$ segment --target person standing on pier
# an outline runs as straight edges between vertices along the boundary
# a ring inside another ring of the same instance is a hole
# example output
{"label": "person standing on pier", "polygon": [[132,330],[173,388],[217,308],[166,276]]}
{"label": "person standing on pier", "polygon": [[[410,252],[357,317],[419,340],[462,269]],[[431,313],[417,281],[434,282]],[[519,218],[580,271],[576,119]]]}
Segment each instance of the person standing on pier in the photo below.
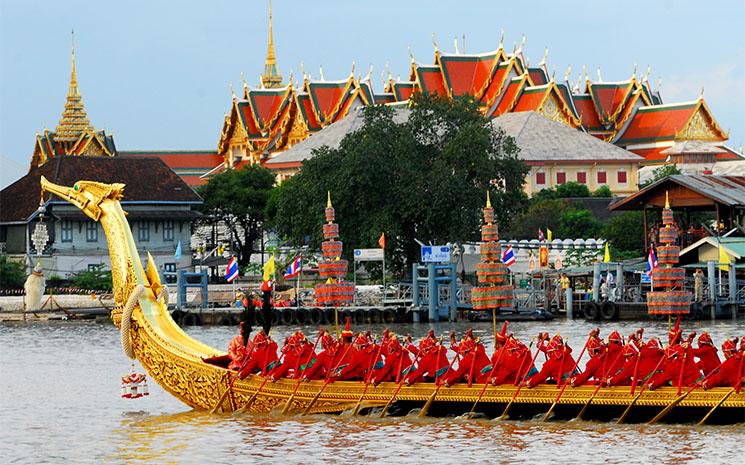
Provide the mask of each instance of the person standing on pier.
{"label": "person standing on pier", "polygon": [[700,268],[697,268],[693,276],[694,278],[694,302],[701,302],[703,299],[703,292],[704,278],[705,278],[704,274]]}

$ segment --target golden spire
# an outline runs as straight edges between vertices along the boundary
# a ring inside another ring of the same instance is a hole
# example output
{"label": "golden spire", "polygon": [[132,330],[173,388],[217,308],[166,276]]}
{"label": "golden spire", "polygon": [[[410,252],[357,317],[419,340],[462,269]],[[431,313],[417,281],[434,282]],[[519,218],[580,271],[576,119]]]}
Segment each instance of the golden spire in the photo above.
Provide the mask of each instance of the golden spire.
{"label": "golden spire", "polygon": [[669,195],[667,190],[666,192],[665,203],[665,209],[670,209],[669,199]]}
{"label": "golden spire", "polygon": [[271,0],[269,2],[269,17],[268,40],[268,48],[265,66],[264,74],[261,75],[261,83],[264,88],[276,88],[282,86],[282,77],[279,73],[276,61],[273,38],[272,15],[272,5]]}
{"label": "golden spire", "polygon": [[486,204],[486,208],[492,208],[491,202],[490,199],[490,194],[488,190],[487,190],[486,194],[487,194]]}
{"label": "golden spire", "polygon": [[69,90],[61,119],[55,130],[55,141],[60,142],[76,142],[82,133],[89,130],[93,130],[84,108],[82,97],[79,90],[76,76],[74,38],[74,30],[72,36],[71,59],[71,74]]}
{"label": "golden spire", "polygon": [[331,198],[330,193],[330,191],[327,191],[327,204],[326,208],[332,208]]}

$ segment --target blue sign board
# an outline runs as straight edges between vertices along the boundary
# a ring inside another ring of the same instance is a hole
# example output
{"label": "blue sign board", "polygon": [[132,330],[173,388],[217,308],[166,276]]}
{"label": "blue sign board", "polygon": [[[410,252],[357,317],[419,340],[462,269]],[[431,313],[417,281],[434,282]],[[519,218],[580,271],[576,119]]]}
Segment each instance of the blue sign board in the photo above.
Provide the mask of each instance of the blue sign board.
{"label": "blue sign board", "polygon": [[421,262],[424,263],[434,263],[432,262],[446,263],[450,262],[451,250],[450,246],[444,245],[446,246],[421,246]]}

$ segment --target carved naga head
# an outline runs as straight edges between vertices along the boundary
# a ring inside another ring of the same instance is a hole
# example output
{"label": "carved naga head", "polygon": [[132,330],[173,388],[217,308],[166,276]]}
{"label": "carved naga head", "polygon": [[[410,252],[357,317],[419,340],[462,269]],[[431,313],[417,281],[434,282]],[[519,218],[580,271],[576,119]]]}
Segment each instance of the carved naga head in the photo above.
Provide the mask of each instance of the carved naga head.
{"label": "carved naga head", "polygon": [[46,192],[52,193],[69,202],[78,207],[82,212],[95,221],[99,221],[102,211],[99,205],[106,200],[117,200],[121,199],[125,185],[120,183],[107,184],[93,181],[79,181],[75,183],[73,187],[62,186],[49,182],[43,175],[40,180],[42,195]]}

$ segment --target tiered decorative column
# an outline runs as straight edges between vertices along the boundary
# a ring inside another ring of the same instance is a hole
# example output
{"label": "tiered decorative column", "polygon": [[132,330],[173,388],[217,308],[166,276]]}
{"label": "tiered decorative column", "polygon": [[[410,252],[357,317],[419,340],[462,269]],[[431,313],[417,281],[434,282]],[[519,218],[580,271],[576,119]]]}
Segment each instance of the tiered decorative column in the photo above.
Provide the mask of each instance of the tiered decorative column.
{"label": "tiered decorative column", "polygon": [[342,260],[343,242],[338,240],[339,236],[339,226],[335,221],[335,211],[331,203],[330,193],[329,192],[325,214],[326,222],[323,226],[324,241],[321,245],[324,259],[319,262],[319,271],[321,276],[327,279],[325,283],[317,284],[315,288],[315,299],[318,304],[330,306],[339,306],[353,302],[354,296],[354,284],[342,282],[347,272],[348,264],[346,260]]}
{"label": "tiered decorative column", "polygon": [[481,263],[476,265],[479,286],[472,289],[472,306],[474,310],[489,310],[513,307],[513,287],[508,284],[508,267],[501,262],[501,247],[498,241],[498,228],[494,221],[494,210],[491,205],[488,191],[486,206],[483,210],[484,222],[481,230],[482,242],[480,249]]}
{"label": "tiered decorative column", "polygon": [[669,205],[669,200],[666,192],[666,200],[665,207],[662,212],[663,227],[659,232],[659,239],[662,245],[657,248],[658,262],[663,265],[654,270],[653,277],[655,287],[663,288],[659,291],[650,291],[647,295],[648,315],[686,315],[690,312],[691,293],[682,289],[685,276],[685,272],[683,268],[673,266],[679,262],[680,247],[674,244],[678,237],[678,230],[673,217],[673,213]]}

